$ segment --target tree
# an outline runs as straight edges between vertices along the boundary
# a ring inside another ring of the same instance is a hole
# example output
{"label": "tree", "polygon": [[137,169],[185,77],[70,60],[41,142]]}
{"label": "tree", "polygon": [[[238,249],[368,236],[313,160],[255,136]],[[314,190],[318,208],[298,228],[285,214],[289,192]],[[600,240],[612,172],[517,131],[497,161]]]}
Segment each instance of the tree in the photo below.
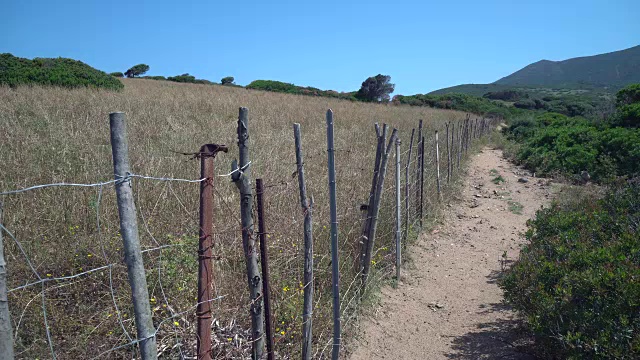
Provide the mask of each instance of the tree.
{"label": "tree", "polygon": [[132,67],[125,72],[124,75],[129,78],[133,78],[144,74],[148,71],[150,67],[148,65],[144,64],[139,64]]}
{"label": "tree", "polygon": [[113,72],[109,74],[112,76],[121,78],[125,76],[124,75],[122,72]]}
{"label": "tree", "polygon": [[234,77],[230,76],[229,76],[221,79],[221,84],[224,85],[234,85]]}
{"label": "tree", "polygon": [[363,82],[361,87],[355,96],[360,100],[370,102],[388,102],[390,99],[390,94],[394,92],[395,85],[390,82],[390,76],[379,74],[373,77],[370,77]]}

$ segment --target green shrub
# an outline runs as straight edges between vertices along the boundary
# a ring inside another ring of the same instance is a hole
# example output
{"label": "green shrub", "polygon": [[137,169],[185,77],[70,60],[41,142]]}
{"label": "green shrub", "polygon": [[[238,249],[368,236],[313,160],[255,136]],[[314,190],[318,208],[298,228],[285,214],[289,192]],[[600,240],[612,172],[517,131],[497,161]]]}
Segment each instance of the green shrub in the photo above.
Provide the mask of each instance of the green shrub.
{"label": "green shrub", "polygon": [[124,77],[124,74],[121,72],[113,72],[108,75],[110,75],[115,77],[122,78]]}
{"label": "green shrub", "polygon": [[71,88],[80,87],[86,87],[103,88],[113,90],[118,90],[122,89],[124,85],[119,80],[108,74],[102,71],[97,70],[82,62],[65,58],[36,58],[32,60],[16,57],[10,54],[0,54],[0,83],[11,87],[15,87],[19,85],[30,84],[49,85]]}
{"label": "green shrub", "polygon": [[292,94],[312,96],[316,96],[329,97],[353,101],[358,101],[355,96],[356,92],[339,92],[331,90],[323,90],[312,87],[305,87],[297,86],[293,84],[270,80],[256,80],[245,86],[248,89],[277,92]]}
{"label": "green shrub", "polygon": [[573,204],[554,204],[551,208],[538,211],[535,218],[528,223],[529,227],[526,236],[528,243],[522,250],[519,258],[499,282],[507,301],[524,316],[531,329],[547,347],[547,356],[574,359],[635,359],[640,357],[640,240],[640,179],[615,186],[601,201],[588,198]]}
{"label": "green shrub", "polygon": [[145,76],[141,78],[147,79],[156,80],[166,80],[168,79],[163,76]]}
{"label": "green shrub", "polygon": [[593,180],[598,182],[607,181],[617,176],[634,176],[640,174],[640,129],[629,129],[618,127],[610,127],[605,124],[597,124],[586,119],[577,117],[571,118],[560,114],[550,113],[545,113],[534,117],[530,116],[515,119],[507,130],[507,135],[510,139],[522,143],[515,155],[517,160],[531,170],[543,175],[559,173],[575,176],[586,170]]}

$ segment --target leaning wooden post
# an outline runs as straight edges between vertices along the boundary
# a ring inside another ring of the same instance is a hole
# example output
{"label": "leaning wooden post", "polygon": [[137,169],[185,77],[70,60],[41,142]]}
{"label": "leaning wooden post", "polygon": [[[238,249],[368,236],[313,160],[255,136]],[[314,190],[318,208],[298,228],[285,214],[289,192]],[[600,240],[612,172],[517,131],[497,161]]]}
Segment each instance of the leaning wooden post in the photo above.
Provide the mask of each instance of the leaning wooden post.
{"label": "leaning wooden post", "polygon": [[218,151],[228,152],[226,145],[206,144],[200,148],[198,156],[200,160],[200,178],[205,180],[200,182],[199,237],[198,262],[198,290],[196,311],[197,323],[197,360],[211,360],[211,325],[212,321],[211,306],[212,295],[211,290],[213,279],[212,257],[213,237],[213,182],[215,178],[214,171],[214,159]]}
{"label": "leaning wooden post", "polygon": [[267,352],[267,360],[274,360],[274,349],[272,329],[272,315],[270,301],[269,272],[269,262],[268,251],[266,241],[266,236],[267,232],[265,223],[264,206],[264,188],[262,179],[256,179],[256,186],[257,206],[260,247],[261,261],[263,284],[263,292],[265,320],[265,328]]}
{"label": "leaning wooden post", "polygon": [[449,159],[450,167],[452,176],[453,176],[454,168],[454,163],[453,163],[455,156],[455,151],[454,153],[455,145],[455,122],[452,122],[451,140],[450,142],[451,152],[451,156]]}
{"label": "leaning wooden post", "polygon": [[[6,279],[6,264],[4,256],[3,239],[2,229],[0,226],[0,359],[13,360],[14,358],[13,337],[12,326],[9,309]],[[3,213],[3,205],[0,201],[0,225],[2,225]]]}
{"label": "leaning wooden post", "polygon": [[303,280],[304,288],[302,336],[303,336],[302,355],[303,360],[307,360],[311,359],[312,353],[312,333],[314,281],[313,280],[313,249],[312,226],[312,208],[313,204],[309,202],[307,196],[301,140],[300,124],[293,124],[294,132],[296,160],[298,178],[300,193],[300,201],[304,216],[304,263]]}
{"label": "leaning wooden post", "polygon": [[425,157],[424,155],[425,139],[423,135],[421,141],[420,154],[421,152],[420,161],[420,198],[419,196],[420,204],[419,210],[420,222],[420,228],[422,232],[423,226],[423,220],[424,212],[423,214],[424,202],[424,170],[425,172],[424,161]]}
{"label": "leaning wooden post", "polygon": [[331,222],[331,248],[332,270],[333,308],[333,337],[332,360],[338,360],[339,356],[341,339],[340,308],[339,281],[338,233],[337,211],[336,188],[335,160],[334,137],[334,130],[333,113],[330,108],[326,113],[327,131],[327,144],[329,183],[330,216]]}
{"label": "leaning wooden post", "polygon": [[412,129],[411,138],[410,142],[406,168],[405,173],[405,236],[404,234],[405,243],[408,236],[409,229],[410,197],[411,188],[409,180],[410,176],[410,168],[412,151],[414,139],[415,128]]}
{"label": "leaning wooden post", "polygon": [[441,196],[440,172],[440,164],[439,145],[438,134],[438,130],[436,130],[435,133],[435,138],[436,168],[436,176],[437,190],[438,200],[440,200]]}
{"label": "leaning wooden post", "polygon": [[243,248],[246,261],[250,301],[250,310],[252,325],[252,359],[257,360],[262,357],[264,345],[263,320],[262,297],[262,281],[257,261],[257,254],[256,241],[254,233],[253,212],[253,191],[251,186],[249,160],[248,108],[240,107],[237,132],[238,137],[239,159],[239,164],[234,160],[232,164],[232,181],[237,185],[240,195],[242,237]]}
{"label": "leaning wooden post", "polygon": [[132,292],[132,297],[138,341],[142,359],[146,360],[157,359],[156,334],[152,319],[146,277],[138,233],[137,216],[130,179],[130,171],[125,114],[121,112],[114,112],[109,114],[110,120],[110,130],[115,183],[120,223],[120,230],[124,245],[124,256],[127,267],[129,281]]}
{"label": "leaning wooden post", "polygon": [[386,138],[386,125],[382,133],[379,126],[376,122],[375,127],[377,142],[376,156],[374,166],[373,178],[368,201],[367,211],[367,215],[363,224],[361,240],[360,244],[361,248],[360,257],[360,272],[363,272],[369,242],[368,238],[374,209],[375,197],[379,175],[380,163],[382,155],[384,151],[384,145]]}
{"label": "leaning wooden post", "polygon": [[396,139],[395,145],[396,163],[396,187],[396,245],[396,278],[398,282],[400,279],[401,253],[401,230],[402,226],[401,219],[401,197],[400,168],[400,139]]}
{"label": "leaning wooden post", "polygon": [[447,123],[446,126],[446,138],[447,158],[447,184],[451,183],[450,182],[451,176],[451,152],[449,138],[449,123]]}
{"label": "leaning wooden post", "polygon": [[[379,179],[377,183],[377,187],[375,197],[374,210],[369,233],[367,238],[369,239],[362,277],[363,283],[363,290],[366,286],[371,264],[371,260],[375,243],[375,239],[377,228],[377,223],[380,207],[380,202],[383,192],[387,165],[389,154],[397,137],[397,129],[394,128],[388,144],[385,151],[383,152],[380,167]],[[386,133],[386,123],[383,129],[383,133]]]}
{"label": "leaning wooden post", "polygon": [[463,123],[460,123],[458,129],[458,144],[457,149],[458,147],[457,156],[457,169],[460,170],[461,158],[463,150]]}
{"label": "leaning wooden post", "polygon": [[416,212],[418,216],[419,221],[420,229],[422,229],[422,200],[421,195],[423,184],[423,175],[422,177],[423,163],[422,159],[423,157],[423,134],[422,136],[423,121],[419,120],[418,134],[417,153],[416,180]]}

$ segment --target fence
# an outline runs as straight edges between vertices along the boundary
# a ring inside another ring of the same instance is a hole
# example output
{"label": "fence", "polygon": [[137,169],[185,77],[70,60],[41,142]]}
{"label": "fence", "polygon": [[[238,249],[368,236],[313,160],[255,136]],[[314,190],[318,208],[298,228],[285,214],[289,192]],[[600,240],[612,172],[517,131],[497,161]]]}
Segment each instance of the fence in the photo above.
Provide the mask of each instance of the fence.
{"label": "fence", "polygon": [[[341,350],[341,334],[350,329],[361,305],[383,279],[401,278],[401,251],[418,235],[426,220],[450,194],[461,169],[460,163],[474,142],[489,133],[495,126],[495,119],[467,119],[429,126],[421,120],[410,135],[375,123],[376,157],[373,165],[354,162],[358,155],[340,156],[352,152],[346,139],[334,142],[334,128],[342,125],[327,111],[328,170],[320,170],[323,160],[306,164],[303,159],[317,158],[322,153],[305,153],[304,128],[295,123],[289,139],[279,139],[292,149],[291,174],[278,172],[259,180],[257,190],[253,185],[251,153],[270,149],[251,149],[250,134],[257,127],[250,122],[247,108],[241,108],[237,128],[239,158],[228,173],[213,170],[216,153],[229,150],[225,145],[206,144],[189,156],[201,160],[200,176],[189,179],[135,174],[129,160],[124,113],[111,113],[111,139],[115,179],[92,183],[52,183],[1,192],[4,204],[0,216],[0,349],[19,358],[127,358],[154,359],[158,357],[206,359],[240,357],[267,358],[337,358]],[[369,196],[346,203],[336,192],[357,193],[355,184],[340,182],[354,176],[371,185]],[[326,196],[318,192],[308,197],[306,181],[325,184]],[[170,210],[171,226],[155,223],[156,214]],[[258,196],[259,230],[254,231],[254,195]],[[55,214],[37,206],[42,202],[59,205]],[[316,208],[330,204],[330,218]],[[342,161],[350,163],[336,172],[335,166]],[[193,204],[200,197],[200,210],[195,212]],[[372,166],[371,178],[360,178]],[[192,193],[187,200],[177,193]],[[107,195],[113,186],[117,197]],[[9,276],[4,280],[5,259]],[[70,198],[65,191],[80,192]]]}

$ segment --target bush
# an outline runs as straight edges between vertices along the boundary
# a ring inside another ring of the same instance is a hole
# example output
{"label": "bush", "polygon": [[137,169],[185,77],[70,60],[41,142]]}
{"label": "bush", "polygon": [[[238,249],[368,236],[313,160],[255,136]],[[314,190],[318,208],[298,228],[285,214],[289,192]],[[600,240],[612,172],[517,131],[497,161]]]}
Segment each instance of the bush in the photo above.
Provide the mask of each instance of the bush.
{"label": "bush", "polygon": [[269,80],[256,80],[245,86],[248,89],[277,92],[302,95],[329,97],[353,101],[356,101],[355,92],[339,92],[331,90],[323,90],[312,87],[305,87],[297,86],[293,84]]}
{"label": "bush", "polygon": [[627,129],[619,127],[610,127],[605,124],[597,124],[586,119],[577,117],[571,118],[560,114],[550,113],[546,113],[533,117],[525,117],[514,120],[507,130],[507,138],[522,143],[515,155],[516,159],[531,170],[543,175],[562,173],[576,177],[583,171],[587,171],[595,182],[605,182],[617,176],[635,176],[640,174],[640,129]]}
{"label": "bush", "polygon": [[10,54],[0,54],[0,83],[12,87],[25,84],[33,84],[59,86],[68,88],[83,87],[88,87],[101,88],[113,90],[121,90],[124,86],[119,80],[104,72],[96,69],[82,62],[71,59],[63,58],[36,58],[32,60],[16,57]]}
{"label": "bush", "polygon": [[148,65],[144,64],[138,64],[128,69],[124,74],[125,76],[131,78],[138,76],[144,75],[150,68]]}
{"label": "bush", "polygon": [[506,273],[499,283],[507,301],[525,317],[531,329],[547,346],[548,356],[577,359],[634,359],[640,357],[640,263],[640,232],[640,180],[636,179],[614,187],[601,201],[587,198],[577,203],[565,205],[555,204],[550,208],[538,211],[535,219],[531,220],[526,235],[528,243],[521,251],[520,257]]}
{"label": "bush", "polygon": [[184,74],[166,78],[166,80],[175,82],[186,83],[204,84],[208,84],[210,85],[214,83],[212,82],[207,80],[201,79],[197,79],[193,76],[187,73]]}
{"label": "bush", "polygon": [[166,80],[168,79],[163,76],[145,76],[141,78],[147,79],[156,80]]}
{"label": "bush", "polygon": [[110,75],[115,77],[122,78],[124,77],[124,74],[121,72],[113,72],[108,75]]}
{"label": "bush", "polygon": [[229,76],[221,79],[221,84],[224,85],[234,85],[234,81],[235,81],[234,77]]}

